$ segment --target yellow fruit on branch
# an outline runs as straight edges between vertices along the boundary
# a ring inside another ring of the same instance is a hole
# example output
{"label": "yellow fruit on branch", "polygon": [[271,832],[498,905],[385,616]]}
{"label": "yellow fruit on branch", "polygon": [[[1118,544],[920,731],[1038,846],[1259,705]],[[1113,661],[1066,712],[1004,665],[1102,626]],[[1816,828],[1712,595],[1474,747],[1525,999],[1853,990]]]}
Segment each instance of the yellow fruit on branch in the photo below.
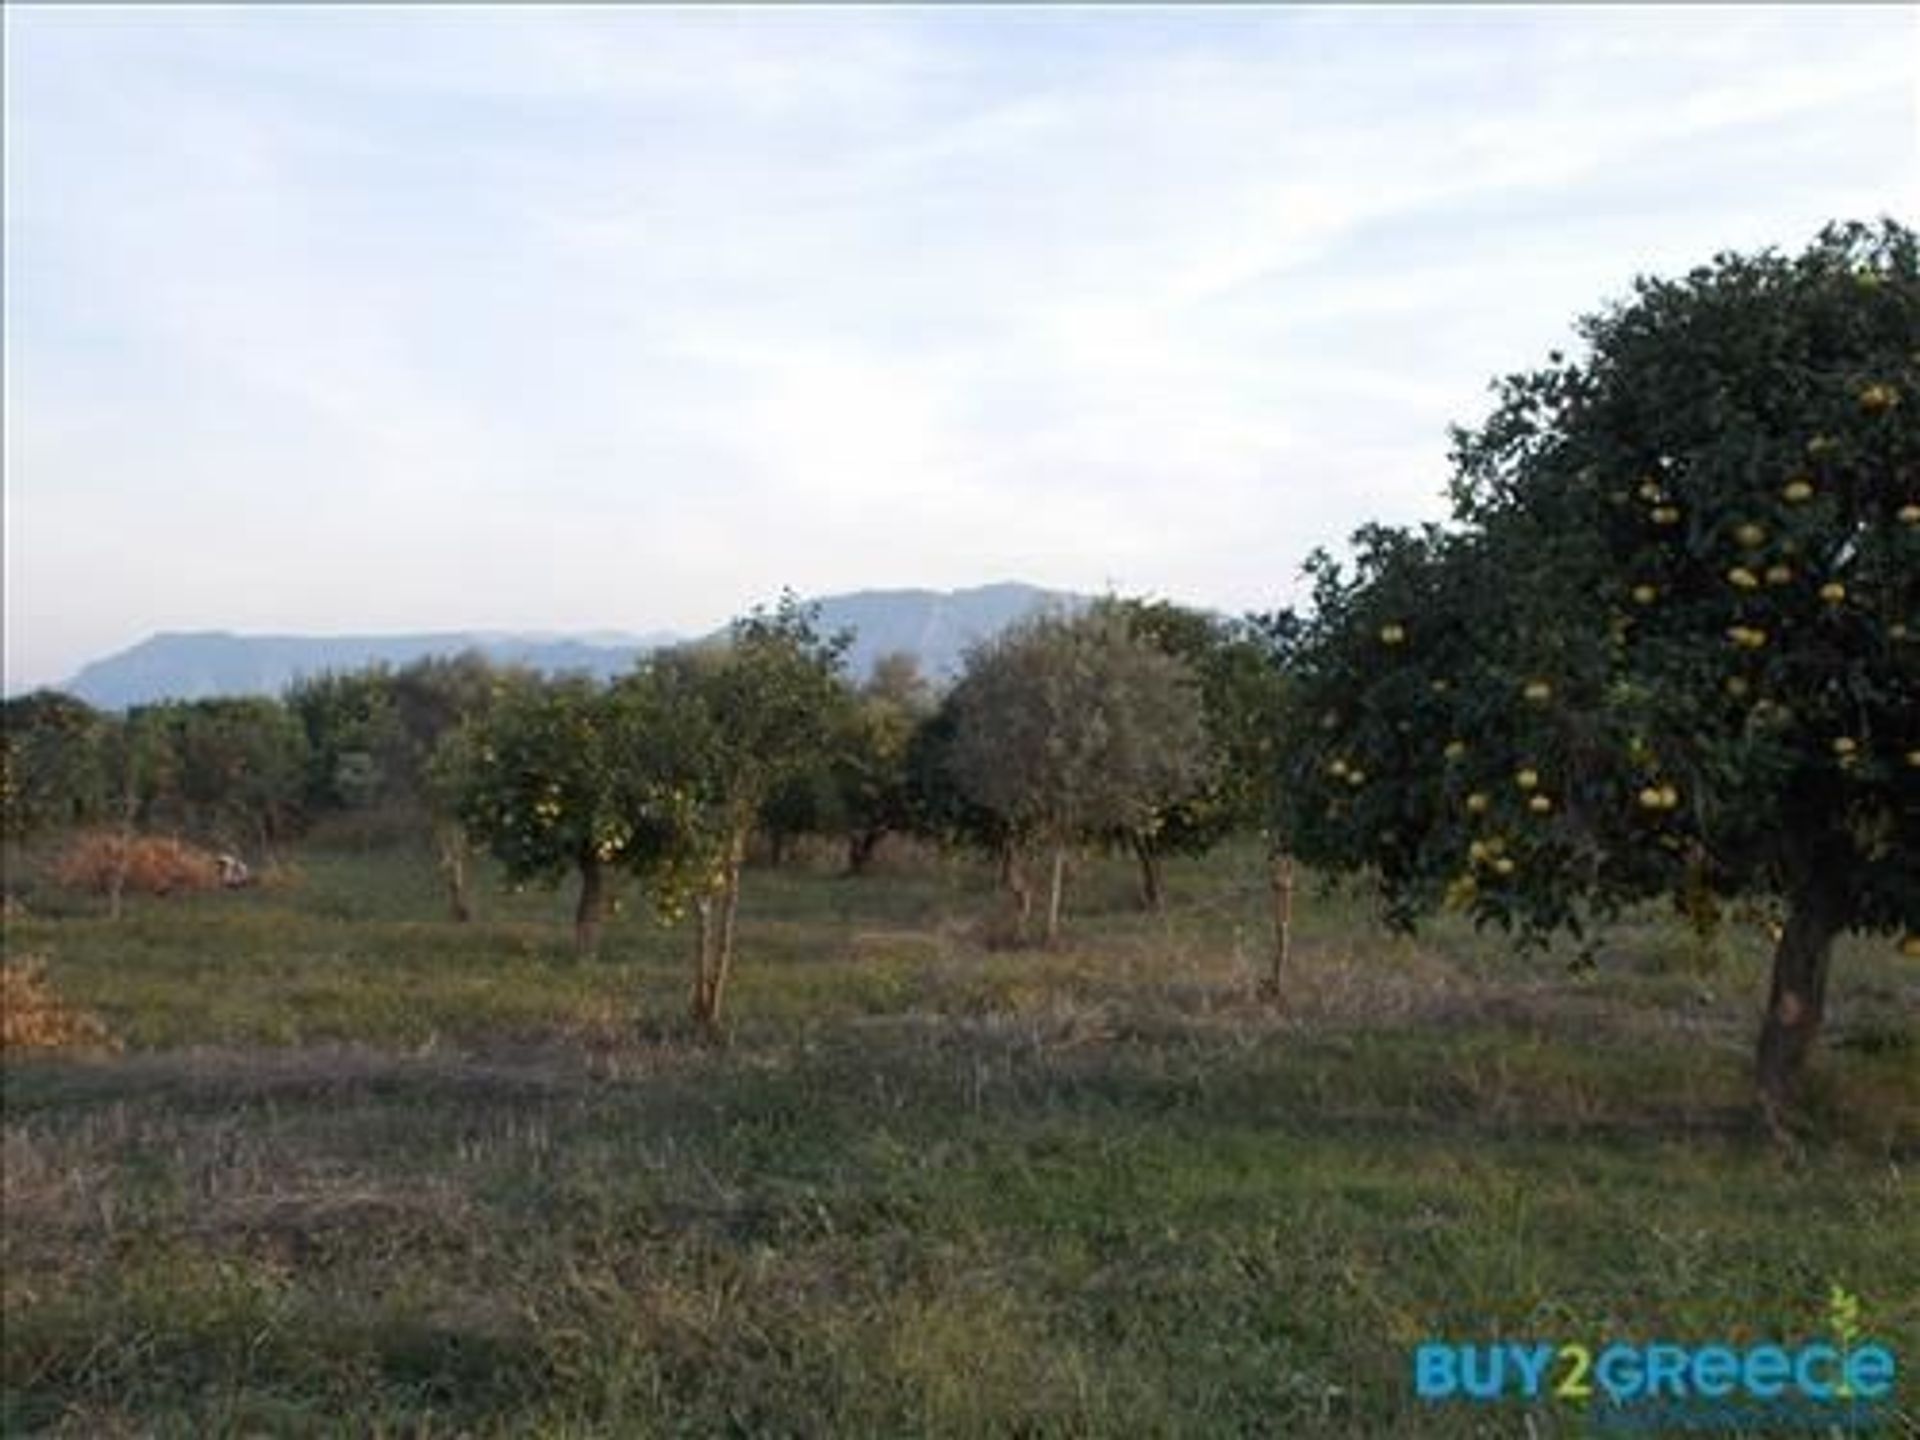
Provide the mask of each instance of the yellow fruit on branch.
{"label": "yellow fruit on branch", "polygon": [[1829,582],[1819,587],[1818,596],[1823,602],[1830,605],[1836,605],[1841,603],[1845,600],[1847,593],[1845,586],[1839,582]]}
{"label": "yellow fruit on branch", "polygon": [[1765,579],[1769,585],[1780,586],[1790,583],[1794,573],[1790,567],[1784,564],[1775,564],[1768,567],[1765,573]]}
{"label": "yellow fruit on branch", "polygon": [[1474,792],[1467,796],[1464,803],[1467,811],[1473,814],[1483,814],[1490,808],[1490,798],[1484,792]]}
{"label": "yellow fruit on branch", "polygon": [[1535,814],[1547,814],[1553,809],[1553,802],[1549,797],[1543,794],[1535,794],[1528,800],[1528,809]]}
{"label": "yellow fruit on branch", "polygon": [[1457,739],[1448,741],[1443,750],[1443,756],[1450,761],[1456,761],[1462,758],[1467,752],[1468,747],[1464,741]]}
{"label": "yellow fruit on branch", "polygon": [[1901,524],[1908,526],[1920,526],[1920,504],[1909,503],[1901,506],[1896,513],[1897,518]]}
{"label": "yellow fruit on branch", "polygon": [[1727,632],[1728,638],[1738,647],[1746,649],[1758,649],[1764,647],[1768,638],[1765,631],[1756,627],[1733,626]]}
{"label": "yellow fruit on branch", "polygon": [[1636,603],[1644,606],[1654,603],[1658,596],[1658,590],[1654,585],[1642,583],[1633,587],[1630,595]]}
{"label": "yellow fruit on branch", "polygon": [[1379,631],[1379,638],[1382,643],[1389,646],[1397,646],[1403,644],[1406,638],[1406,632],[1404,626],[1398,623],[1389,623],[1382,626]]}
{"label": "yellow fruit on branch", "polygon": [[1551,683],[1543,679],[1536,679],[1528,682],[1523,689],[1523,697],[1531,703],[1543,703],[1551,699],[1553,692]]}
{"label": "yellow fruit on branch", "polygon": [[1856,740],[1848,736],[1840,736],[1833,739],[1831,746],[1833,752],[1838,756],[1846,757],[1856,753],[1858,746]]}
{"label": "yellow fruit on branch", "polygon": [[1786,483],[1781,492],[1783,499],[1792,504],[1804,503],[1814,496],[1814,488],[1808,480],[1796,477]]}
{"label": "yellow fruit on branch", "polygon": [[1743,548],[1752,550],[1759,547],[1765,542],[1766,534],[1764,528],[1749,521],[1738,526],[1735,531],[1736,542]]}
{"label": "yellow fruit on branch", "polygon": [[1665,527],[1678,524],[1681,518],[1679,510],[1672,506],[1658,506],[1650,512],[1650,520],[1656,525]]}
{"label": "yellow fruit on branch", "polygon": [[1514,779],[1517,786],[1523,791],[1532,791],[1538,787],[1540,778],[1537,771],[1531,768],[1523,768],[1515,773]]}
{"label": "yellow fruit on branch", "polygon": [[1493,862],[1493,868],[1498,875],[1505,876],[1511,875],[1516,867],[1511,857],[1497,857]]}
{"label": "yellow fruit on branch", "polygon": [[1751,590],[1759,587],[1760,582],[1759,577],[1751,570],[1743,566],[1730,569],[1727,573],[1727,580],[1737,588]]}
{"label": "yellow fruit on branch", "polygon": [[1895,408],[1900,402],[1899,392],[1891,385],[1883,383],[1874,383],[1863,388],[1859,393],[1858,398],[1861,408],[1869,414],[1879,414]]}

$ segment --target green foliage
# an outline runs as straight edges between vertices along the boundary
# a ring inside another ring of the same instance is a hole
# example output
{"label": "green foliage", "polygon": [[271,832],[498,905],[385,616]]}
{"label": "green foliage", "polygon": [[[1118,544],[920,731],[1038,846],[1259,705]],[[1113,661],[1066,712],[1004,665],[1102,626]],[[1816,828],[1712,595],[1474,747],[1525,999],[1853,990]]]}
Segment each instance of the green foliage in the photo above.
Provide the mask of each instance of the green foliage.
{"label": "green foliage", "polygon": [[1273,811],[1272,784],[1283,686],[1276,639],[1267,623],[1254,619],[1227,619],[1166,601],[1124,598],[1101,603],[1133,633],[1183,661],[1197,680],[1211,761],[1205,783],[1197,792],[1164,806],[1153,821],[1155,847],[1166,852],[1201,854],[1230,835],[1268,827]]}
{"label": "green foliage", "polygon": [[962,791],[1013,831],[1064,844],[1116,831],[1151,833],[1165,808],[1195,793],[1206,782],[1209,758],[1199,687],[1188,663],[1131,632],[1123,616],[1098,608],[1077,617],[1044,615],[1015,626],[973,653],[954,695],[956,723],[950,764]]}
{"label": "green foliage", "polygon": [[377,665],[350,672],[326,673],[301,679],[287,689],[286,704],[302,725],[310,749],[306,793],[309,804],[318,810],[368,808],[380,802],[402,781],[406,760],[406,738],[392,702],[390,669]]}
{"label": "green foliage", "polygon": [[305,678],[288,689],[286,703],[305,729],[309,747],[308,804],[316,809],[361,809],[384,803],[431,806],[435,783],[430,769],[437,744],[464,721],[485,713],[499,689],[532,682],[530,672],[494,665],[476,651],[450,657],[426,657],[396,670],[383,665]]}
{"label": "green foliage", "polygon": [[1492,419],[1457,441],[1453,529],[1361,531],[1352,572],[1318,561],[1313,614],[1294,658],[1285,819],[1302,854],[1324,865],[1373,868],[1402,920],[1447,899],[1482,919],[1542,932],[1653,893],[1684,894],[1703,868],[1717,893],[1818,899],[1845,926],[1920,933],[1920,317],[1915,236],[1892,223],[1829,229],[1799,258],[1723,256],[1679,281],[1642,280],[1630,302],[1583,322],[1589,355],[1506,380]]}
{"label": "green foliage", "polygon": [[758,609],[734,623],[726,645],[666,652],[652,657],[615,688],[627,724],[621,762],[639,846],[636,855],[663,914],[677,918],[692,900],[718,892],[736,872],[746,836],[771,799],[812,773],[831,742],[847,701],[838,668],[848,637],[819,635],[815,615],[788,594],[772,610]]}
{"label": "green foliage", "polygon": [[170,820],[182,828],[236,848],[253,843],[269,844],[286,836],[299,818],[307,761],[306,736],[293,716],[277,701],[261,698],[226,698],[162,705],[128,715],[128,725],[157,724],[166,735],[171,752],[170,789],[150,810],[152,819]]}
{"label": "green foliage", "polygon": [[106,753],[113,722],[84,702],[61,692],[42,690],[0,702],[0,809],[6,835],[17,836],[93,821],[99,817],[107,798]]}
{"label": "green foliage", "polygon": [[761,822],[777,841],[798,834],[832,835],[846,839],[850,868],[859,868],[885,834],[913,829],[915,815],[907,761],[918,727],[933,709],[928,688],[910,655],[883,656],[867,682],[856,690],[841,688],[828,709],[825,742],[819,751],[770,793],[761,811]]}
{"label": "green foliage", "polygon": [[435,766],[436,782],[471,835],[490,849],[514,880],[556,883],[575,868],[594,863],[631,863],[634,857],[633,786],[622,764],[629,741],[626,709],[609,689],[583,677],[503,688],[487,715],[448,740]]}

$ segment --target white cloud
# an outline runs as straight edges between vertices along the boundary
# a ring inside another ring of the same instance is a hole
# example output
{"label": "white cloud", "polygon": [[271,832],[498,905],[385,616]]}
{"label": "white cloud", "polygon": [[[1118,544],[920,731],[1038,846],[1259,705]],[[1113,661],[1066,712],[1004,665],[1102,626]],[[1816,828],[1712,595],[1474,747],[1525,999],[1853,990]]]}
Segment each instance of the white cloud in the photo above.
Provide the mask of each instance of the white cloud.
{"label": "white cloud", "polygon": [[1528,364],[1639,269],[1683,267],[1724,246],[1796,245],[1835,214],[1914,211],[1913,14],[1839,9],[877,11],[511,10],[8,11],[8,682],[58,679],[92,654],[157,628],[702,627],[775,590],[1021,578],[1095,588],[1112,581],[1239,609],[1282,600],[1301,555],[1368,519],[1437,516],[1446,423],[1478,415],[1489,375]]}

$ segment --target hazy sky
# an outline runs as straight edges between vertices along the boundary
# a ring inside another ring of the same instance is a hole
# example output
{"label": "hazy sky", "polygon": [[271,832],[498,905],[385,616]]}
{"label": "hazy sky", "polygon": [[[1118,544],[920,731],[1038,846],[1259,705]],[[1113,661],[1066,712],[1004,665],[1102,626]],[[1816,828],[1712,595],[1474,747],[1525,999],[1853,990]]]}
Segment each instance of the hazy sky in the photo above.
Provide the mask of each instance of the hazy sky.
{"label": "hazy sky", "polygon": [[1480,419],[1493,375],[1537,364],[1577,314],[1726,248],[1801,247],[1828,218],[1920,213],[1920,33],[1914,8],[903,9],[49,8],[6,6],[6,671],[9,687],[53,680],[154,630],[703,629],[772,593],[1022,579],[1065,588],[1146,591],[1238,611],[1290,598],[1302,556],[1366,520],[1438,517],[1449,423]]}

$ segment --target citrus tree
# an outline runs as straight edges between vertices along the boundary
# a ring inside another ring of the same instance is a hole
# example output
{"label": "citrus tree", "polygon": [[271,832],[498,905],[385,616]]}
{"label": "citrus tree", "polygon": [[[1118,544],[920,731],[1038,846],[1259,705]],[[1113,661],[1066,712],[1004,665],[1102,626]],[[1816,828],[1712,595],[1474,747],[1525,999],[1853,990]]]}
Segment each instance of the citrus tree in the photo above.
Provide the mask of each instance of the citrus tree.
{"label": "citrus tree", "polygon": [[1785,910],[1756,1060],[1762,1098],[1777,1116],[1820,1028],[1833,939],[1849,930],[1900,935],[1907,954],[1920,954],[1920,306],[1915,235],[1892,222],[1829,228],[1801,255],[1722,256],[1678,280],[1640,280],[1629,300],[1582,322],[1586,353],[1504,381],[1489,421],[1455,437],[1454,525],[1412,533],[1375,527],[1357,534],[1352,566],[1314,562],[1315,600],[1292,658],[1283,822],[1301,854],[1326,866],[1371,870],[1399,921],[1443,903],[1533,936],[1571,927],[1645,897],[1763,897]]}
{"label": "citrus tree", "polygon": [[718,1028],[734,959],[741,877],[748,840],[770,797],[816,764],[829,747],[847,695],[838,670],[850,636],[819,634],[816,612],[788,594],[773,609],[760,608],[734,622],[725,644],[657,654],[613,688],[623,721],[613,767],[621,779],[631,865],[642,873],[662,918],[675,921],[691,910],[697,924],[691,1015],[704,1029]]}
{"label": "citrus tree", "polygon": [[621,761],[629,739],[623,732],[627,711],[614,693],[584,676],[504,687],[485,714],[447,735],[435,755],[436,787],[467,833],[489,849],[512,880],[556,884],[570,872],[580,877],[575,920],[575,949],[584,956],[597,950],[606,912],[611,871],[635,864],[632,779]]}

